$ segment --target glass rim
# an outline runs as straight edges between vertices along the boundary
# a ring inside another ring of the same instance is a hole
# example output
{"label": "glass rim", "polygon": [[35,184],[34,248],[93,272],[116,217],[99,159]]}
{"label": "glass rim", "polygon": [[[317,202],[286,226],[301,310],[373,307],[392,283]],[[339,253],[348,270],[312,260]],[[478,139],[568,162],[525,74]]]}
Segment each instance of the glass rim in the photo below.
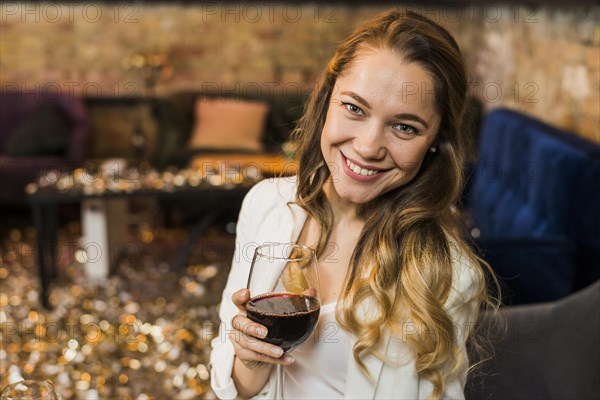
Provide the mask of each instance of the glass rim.
{"label": "glass rim", "polygon": [[34,395],[36,390],[41,392],[37,395],[44,395],[45,399],[47,394],[52,399],[57,399],[57,398],[53,381],[49,379],[42,380],[32,379],[20,379],[22,380],[11,383],[4,387],[0,393],[0,397],[3,399],[12,399],[16,395],[15,399],[20,397],[22,395],[22,391],[29,391],[34,390]]}
{"label": "glass rim", "polygon": [[[263,258],[276,259],[288,261],[296,261],[309,260],[316,256],[316,252],[315,249],[309,246],[291,242],[289,243],[266,243],[258,246],[255,250],[255,256]],[[291,251],[281,254],[288,254],[288,256],[278,256],[268,253],[262,252],[263,249],[271,248],[273,249],[278,247],[287,248],[298,248],[302,249],[302,255],[295,257],[290,257]],[[306,254],[303,252],[308,251]]]}
{"label": "glass rim", "polygon": [[54,386],[54,384],[52,380],[48,379],[21,379],[21,380],[11,383],[4,387],[3,388],[3,389],[21,384],[22,385],[28,385],[37,384],[42,386],[47,385]]}

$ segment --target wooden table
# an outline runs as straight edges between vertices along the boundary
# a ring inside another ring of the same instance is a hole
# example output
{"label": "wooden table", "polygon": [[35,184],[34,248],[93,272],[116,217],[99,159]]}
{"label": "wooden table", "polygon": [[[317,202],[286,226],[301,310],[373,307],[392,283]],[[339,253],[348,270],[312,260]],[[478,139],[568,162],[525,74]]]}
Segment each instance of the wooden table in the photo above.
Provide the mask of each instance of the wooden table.
{"label": "wooden table", "polygon": [[[176,264],[180,267],[186,260],[189,244],[224,212],[233,205],[240,206],[243,198],[252,185],[262,177],[293,175],[296,171],[296,164],[280,155],[270,154],[232,154],[211,154],[194,158],[187,169],[168,171],[172,178],[175,174],[187,172],[202,178],[193,184],[172,181],[169,185],[158,185],[143,187],[138,185],[133,188],[127,185],[146,180],[143,176],[137,181],[123,177],[119,178],[118,183],[100,191],[90,191],[90,186],[84,187],[75,185],[66,189],[60,190],[55,186],[38,187],[28,195],[28,199],[32,208],[37,234],[37,243],[42,303],[48,308],[48,286],[56,274],[55,258],[56,252],[56,231],[58,227],[57,205],[68,203],[80,203],[82,229],[85,243],[94,245],[97,251],[91,264],[86,266],[91,278],[102,279],[108,275],[110,268],[111,252],[109,245],[119,239],[115,233],[120,229],[110,221],[123,221],[124,201],[136,197],[153,197],[159,199],[197,199],[200,203],[207,202],[220,205],[207,211],[192,232]],[[77,169],[74,173],[66,176],[74,182],[81,178],[83,171]],[[110,167],[109,171],[122,171],[124,170]],[[92,175],[95,180],[99,175]]]}

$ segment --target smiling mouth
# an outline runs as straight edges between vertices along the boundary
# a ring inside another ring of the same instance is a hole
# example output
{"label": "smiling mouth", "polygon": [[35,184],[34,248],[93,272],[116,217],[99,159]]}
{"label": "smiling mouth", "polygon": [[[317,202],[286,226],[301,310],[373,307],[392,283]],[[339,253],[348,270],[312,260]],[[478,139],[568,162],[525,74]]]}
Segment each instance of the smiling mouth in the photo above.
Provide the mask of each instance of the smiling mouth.
{"label": "smiling mouth", "polygon": [[361,167],[355,164],[346,158],[344,156],[346,164],[349,168],[353,172],[358,175],[365,176],[371,176],[376,174],[380,172],[380,170],[373,170]]}

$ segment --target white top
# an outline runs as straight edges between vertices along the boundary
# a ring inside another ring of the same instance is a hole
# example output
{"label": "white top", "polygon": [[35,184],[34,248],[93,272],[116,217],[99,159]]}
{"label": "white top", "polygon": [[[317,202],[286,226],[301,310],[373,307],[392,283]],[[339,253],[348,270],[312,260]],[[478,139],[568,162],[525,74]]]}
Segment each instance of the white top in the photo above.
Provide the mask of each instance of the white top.
{"label": "white top", "polygon": [[290,353],[295,359],[294,363],[284,368],[285,374],[285,398],[290,400],[303,399],[343,399],[345,391],[347,362],[352,344],[351,334],[340,327],[335,317],[335,307],[337,303],[329,303],[321,307],[318,324],[313,335],[297,348]]}
{"label": "white top", "polygon": [[[227,333],[232,329],[230,321],[239,311],[230,298],[233,293],[246,286],[254,248],[259,244],[270,242],[296,242],[308,214],[298,206],[289,202],[294,201],[296,192],[296,178],[265,179],[253,187],[244,200],[237,225],[236,249],[228,281],[223,294],[220,310],[221,321],[219,335],[212,340],[211,364],[211,386],[216,396],[221,399],[235,399],[238,393],[231,376],[235,357],[235,351]],[[351,349],[356,340],[353,336],[346,359],[344,399],[399,399],[422,400],[430,398],[433,388],[433,384],[415,373],[415,362],[403,341],[385,331],[379,349],[385,359],[390,359],[389,364],[373,354],[366,354],[363,358],[364,365],[373,380],[369,380],[352,357]],[[465,341],[468,333],[474,324],[477,313],[477,304],[467,301],[479,289],[479,280],[470,261],[452,246],[453,274],[452,288],[444,306],[456,329],[455,341],[466,356]],[[284,265],[277,268],[263,269],[260,273],[261,291],[271,291],[275,287]],[[465,382],[461,379],[448,381],[442,399],[464,399],[463,387]],[[254,398],[258,399],[275,399],[275,368],[273,368],[267,384]],[[358,317],[368,319],[372,318],[370,303],[366,301],[357,308]]]}

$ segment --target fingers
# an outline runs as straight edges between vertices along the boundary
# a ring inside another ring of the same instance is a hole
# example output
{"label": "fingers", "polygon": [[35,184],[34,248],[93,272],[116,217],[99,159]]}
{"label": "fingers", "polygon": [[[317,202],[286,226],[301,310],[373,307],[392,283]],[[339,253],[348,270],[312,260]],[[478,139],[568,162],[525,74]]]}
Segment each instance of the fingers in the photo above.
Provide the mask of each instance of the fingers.
{"label": "fingers", "polygon": [[288,365],[294,361],[292,356],[286,355],[284,357],[282,348],[260,340],[266,336],[267,332],[265,327],[250,320],[242,315],[238,315],[231,321],[234,329],[229,332],[229,337],[233,344],[236,355],[242,361],[247,364],[254,362]]}
{"label": "fingers", "polygon": [[249,336],[252,336],[258,338],[262,338],[266,337],[267,333],[267,329],[262,325],[254,322],[248,318],[242,315],[237,314],[232,320],[232,324],[233,328]]}
{"label": "fingers", "polygon": [[317,293],[316,289],[314,288],[309,288],[305,290],[301,293],[309,297],[316,297]]}
{"label": "fingers", "polygon": [[234,292],[232,296],[232,300],[235,306],[244,314],[245,314],[245,305],[250,298],[250,293],[248,289],[241,289],[235,292]]}
{"label": "fingers", "polygon": [[234,347],[236,355],[245,365],[249,366],[253,366],[257,364],[262,365],[266,364],[270,364],[291,365],[295,360],[290,355],[286,355],[282,357],[277,358],[264,353],[258,352],[251,349],[245,348],[234,343]]}
{"label": "fingers", "polygon": [[234,347],[235,354],[240,360],[246,364],[259,363],[267,363],[274,364],[289,365],[294,362],[293,357],[283,354],[283,350],[279,347],[260,340],[255,337],[248,336],[240,331],[232,331],[229,335]]}
{"label": "fingers", "polygon": [[267,334],[267,328],[260,324],[254,322],[245,316],[246,311],[245,307],[250,297],[250,292],[246,289],[241,289],[232,294],[232,300],[234,304],[238,309],[240,313],[233,318],[231,322],[233,328],[228,335],[234,346],[235,354],[242,362],[248,366],[264,365],[264,363],[288,365],[294,362],[293,357],[283,354],[283,348],[273,345],[262,340]]}

